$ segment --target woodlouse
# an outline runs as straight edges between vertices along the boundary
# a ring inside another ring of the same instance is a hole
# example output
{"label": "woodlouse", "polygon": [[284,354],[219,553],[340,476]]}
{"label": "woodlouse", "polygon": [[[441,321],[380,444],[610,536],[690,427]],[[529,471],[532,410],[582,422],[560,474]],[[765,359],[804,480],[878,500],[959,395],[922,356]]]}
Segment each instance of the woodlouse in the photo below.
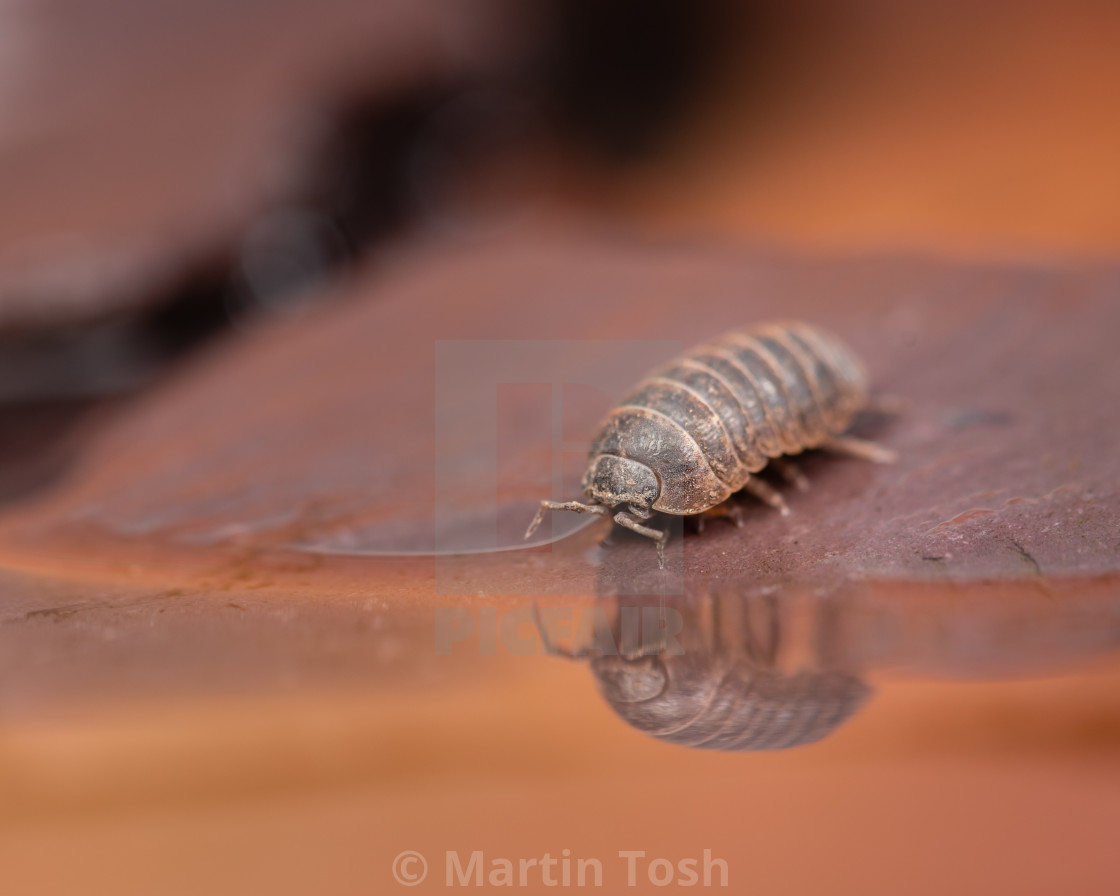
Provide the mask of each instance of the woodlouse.
{"label": "woodlouse", "polygon": [[[649,374],[604,420],[592,445],[582,484],[589,503],[543,501],[526,534],[526,539],[537,529],[546,510],[567,510],[613,517],[616,523],[656,541],[659,565],[664,568],[664,546],[669,533],[642,524],[656,511],[681,516],[704,513],[743,489],[784,513],[789,512],[779,492],[753,475],[773,462],[787,478],[803,486],[803,476],[782,457],[819,447],[874,461],[891,462],[894,453],[869,442],[841,435],[867,402],[867,377],[855,355],[835,336],[801,322],[780,322],[733,332],[696,347]],[[739,523],[736,507],[727,512]]]}

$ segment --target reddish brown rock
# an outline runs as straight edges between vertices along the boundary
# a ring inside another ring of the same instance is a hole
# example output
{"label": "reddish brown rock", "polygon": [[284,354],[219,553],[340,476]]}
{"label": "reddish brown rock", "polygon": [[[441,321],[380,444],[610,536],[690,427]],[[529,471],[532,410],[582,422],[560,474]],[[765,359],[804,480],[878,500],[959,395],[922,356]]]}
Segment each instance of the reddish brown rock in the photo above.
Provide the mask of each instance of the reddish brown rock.
{"label": "reddish brown rock", "polygon": [[[967,268],[906,259],[824,262],[649,244],[505,233],[488,242],[433,245],[403,254],[389,270],[354,280],[336,304],[229,340],[137,404],[122,411],[58,486],[7,512],[0,535],[6,557],[34,554],[97,563],[151,549],[192,563],[248,550],[354,555],[339,562],[376,573],[383,554],[458,553],[516,547],[537,498],[551,496],[552,384],[558,384],[568,497],[583,466],[579,441],[625,388],[678,348],[738,325],[793,316],[836,330],[867,360],[875,390],[899,401],[897,413],[869,416],[856,427],[899,452],[900,462],[886,467],[816,453],[803,459],[812,488],[787,495],[793,512],[787,519],[749,501],[744,529],[715,523],[670,542],[669,580],[657,580],[653,552],[619,534],[589,562],[586,552],[607,530],[603,526],[555,544],[550,552],[504,552],[456,562],[474,570],[472,586],[527,593],[594,578],[618,568],[648,584],[695,576],[834,583],[865,580],[973,581],[1008,578],[1024,583],[1116,571],[1118,511],[1114,355],[1120,312],[1112,298],[1118,279],[1110,270]],[[558,514],[559,533],[584,523]]]}

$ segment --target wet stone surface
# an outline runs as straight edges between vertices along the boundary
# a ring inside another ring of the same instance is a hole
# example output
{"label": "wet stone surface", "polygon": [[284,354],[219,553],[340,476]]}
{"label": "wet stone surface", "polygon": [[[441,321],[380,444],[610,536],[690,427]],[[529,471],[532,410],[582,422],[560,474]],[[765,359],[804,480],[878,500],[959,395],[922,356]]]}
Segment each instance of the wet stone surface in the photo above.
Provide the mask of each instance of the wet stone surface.
{"label": "wet stone surface", "polygon": [[[545,232],[428,245],[340,288],[342,300],[223,342],[204,360],[121,410],[90,439],[58,485],[26,498],[0,524],[0,550],[106,558],[146,546],[172,557],[250,549],[345,555],[376,570],[377,555],[477,554],[457,561],[479,587],[530,592],[595,576],[587,553],[608,527],[555,543],[551,554],[512,554],[539,497],[576,498],[588,440],[599,417],[646,371],[692,343],[744,324],[788,317],[810,320],[841,335],[868,364],[875,395],[891,400],[892,411],[863,414],[852,430],[897,450],[900,462],[887,466],[813,452],[798,459],[812,486],[802,493],[779,481],[793,513],[786,518],[745,497],[743,529],[717,519],[670,541],[668,575],[741,576],[752,581],[1031,581],[1115,572],[1120,509],[1114,345],[1120,329],[1119,276],[1107,269],[1062,270],[962,267],[898,258],[832,262],[583,238]],[[540,530],[544,541],[588,525],[584,517],[556,513]],[[628,533],[615,532],[595,562],[628,556],[637,545]]]}

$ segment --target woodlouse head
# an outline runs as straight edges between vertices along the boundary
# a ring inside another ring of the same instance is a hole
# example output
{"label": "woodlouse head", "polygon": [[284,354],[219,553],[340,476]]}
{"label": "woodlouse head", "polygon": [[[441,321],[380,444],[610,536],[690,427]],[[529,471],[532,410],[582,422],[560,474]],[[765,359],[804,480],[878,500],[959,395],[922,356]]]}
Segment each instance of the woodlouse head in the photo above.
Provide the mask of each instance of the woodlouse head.
{"label": "woodlouse head", "polygon": [[652,469],[640,462],[615,455],[597,455],[590,464],[583,480],[583,488],[592,501],[612,507],[626,505],[635,511],[648,512],[660,494],[660,483]]}

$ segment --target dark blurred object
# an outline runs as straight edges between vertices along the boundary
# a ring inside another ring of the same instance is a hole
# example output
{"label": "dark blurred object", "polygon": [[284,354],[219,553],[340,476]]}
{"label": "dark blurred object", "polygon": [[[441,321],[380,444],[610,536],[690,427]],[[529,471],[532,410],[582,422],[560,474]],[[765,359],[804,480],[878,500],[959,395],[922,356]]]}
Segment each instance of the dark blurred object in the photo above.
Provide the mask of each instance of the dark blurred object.
{"label": "dark blurred object", "polygon": [[543,52],[530,66],[557,116],[581,142],[620,162],[650,154],[697,96],[732,42],[737,53],[751,54],[764,44],[755,28],[734,29],[730,26],[745,15],[760,15],[766,5],[752,0],[744,4],[728,0],[548,0],[545,6],[545,40]]}
{"label": "dark blurred object", "polygon": [[316,218],[358,220],[351,206],[364,203],[359,238],[397,223],[400,211],[385,196],[401,178],[401,136],[434,94],[488,69],[504,40],[502,4],[486,0],[464,3],[331,0],[325,5],[288,0],[279,3],[163,4],[158,10],[122,0],[91,4],[55,1],[16,9],[6,17],[6,42],[17,49],[2,98],[5,111],[0,140],[0,338],[4,343],[4,398],[21,400],[112,392],[142,383],[168,358],[220,331],[253,301],[271,302],[324,276],[348,256],[348,245],[314,224]]}
{"label": "dark blurred object", "polygon": [[84,398],[65,401],[0,403],[0,506],[27,498],[39,490],[56,484],[79,447],[82,429],[97,406]]}

